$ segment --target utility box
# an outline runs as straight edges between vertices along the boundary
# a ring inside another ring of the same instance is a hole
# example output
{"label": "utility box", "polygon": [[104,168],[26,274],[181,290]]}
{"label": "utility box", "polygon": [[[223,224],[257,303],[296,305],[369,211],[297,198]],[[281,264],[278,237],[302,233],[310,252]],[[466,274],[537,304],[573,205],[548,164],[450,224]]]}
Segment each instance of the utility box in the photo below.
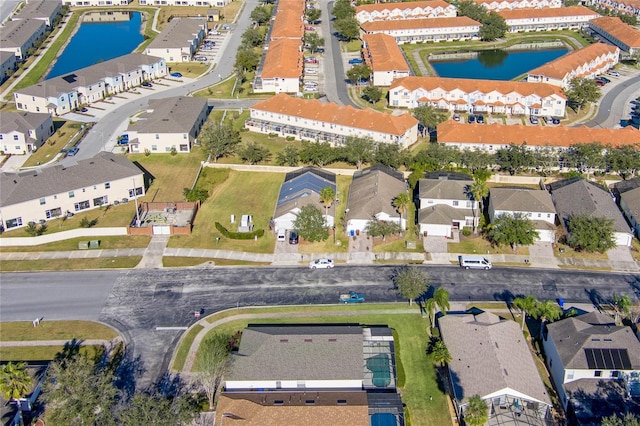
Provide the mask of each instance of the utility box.
{"label": "utility box", "polygon": [[89,242],[87,241],[81,241],[79,242],[78,243],[78,249],[85,250],[89,248]]}
{"label": "utility box", "polygon": [[96,249],[100,247],[100,241],[98,240],[93,240],[89,241],[89,248],[94,249]]}
{"label": "utility box", "polygon": [[416,249],[416,241],[406,241],[406,248],[409,249]]}

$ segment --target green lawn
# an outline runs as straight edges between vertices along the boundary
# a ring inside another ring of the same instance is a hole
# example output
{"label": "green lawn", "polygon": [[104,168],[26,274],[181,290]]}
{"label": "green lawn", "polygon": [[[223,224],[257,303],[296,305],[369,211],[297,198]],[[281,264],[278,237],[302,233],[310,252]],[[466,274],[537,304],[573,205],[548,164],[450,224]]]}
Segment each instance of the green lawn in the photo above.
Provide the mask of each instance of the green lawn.
{"label": "green lawn", "polygon": [[75,135],[79,132],[81,123],[71,121],[67,121],[59,119],[54,119],[54,126],[56,130],[52,136],[35,152],[31,154],[27,160],[23,165],[23,167],[37,166],[38,165],[47,163],[53,160],[55,157],[65,146],[71,139]]}
{"label": "green lawn", "polygon": [[492,247],[490,242],[483,238],[478,233],[478,235],[467,237],[460,235],[460,243],[448,243],[447,245],[449,253],[484,254],[505,254],[528,255],[529,251],[528,247],[518,246],[515,252],[508,246]]}
{"label": "green lawn", "polygon": [[186,62],[184,63],[168,63],[169,71],[171,73],[175,72],[179,72],[186,78],[193,78],[197,77],[207,70],[208,66],[204,64],[196,62]]}
{"label": "green lawn", "polygon": [[134,256],[130,257],[104,258],[75,259],[55,260],[48,259],[44,260],[5,261],[0,264],[0,272],[31,271],[37,270],[42,271],[86,270],[95,269],[124,268],[128,269],[136,266],[142,258],[141,256]]}
{"label": "green lawn", "polygon": [[99,323],[87,321],[50,321],[46,319],[35,328],[30,321],[6,322],[0,323],[0,341],[26,341],[49,340],[70,340],[74,339],[81,340],[87,339],[110,340],[119,335],[111,328]]}
{"label": "green lawn", "polygon": [[172,364],[172,369],[176,371],[180,371],[184,368],[184,364],[186,360],[190,348],[194,340],[197,335],[204,327],[200,324],[196,324],[181,338],[180,345],[177,350]]}
{"label": "green lawn", "polygon": [[137,248],[146,248],[151,238],[150,236],[139,235],[137,236],[115,236],[93,237],[82,237],[59,241],[51,243],[32,246],[4,247],[0,248],[0,252],[18,252],[71,251],[78,250],[78,243],[96,239],[100,240],[100,249],[114,249]]}
{"label": "green lawn", "polygon": [[[30,346],[28,347],[0,347],[0,361],[44,361],[56,359],[56,355],[64,351],[64,346]],[[97,355],[104,353],[104,346],[82,346],[79,351],[81,354],[85,354],[92,359],[96,359]]]}
{"label": "green lawn", "polygon": [[399,390],[410,414],[412,425],[451,425],[447,402],[447,397],[439,387],[435,368],[425,352],[426,344],[428,337],[426,331],[429,326],[428,320],[417,314],[364,314],[346,317],[328,314],[327,316],[240,320],[227,323],[215,329],[217,331],[233,333],[244,328],[249,323],[336,323],[351,322],[363,324],[387,324],[393,328],[398,339],[395,348],[396,352],[398,376],[401,380],[404,376],[404,383],[399,382]]}

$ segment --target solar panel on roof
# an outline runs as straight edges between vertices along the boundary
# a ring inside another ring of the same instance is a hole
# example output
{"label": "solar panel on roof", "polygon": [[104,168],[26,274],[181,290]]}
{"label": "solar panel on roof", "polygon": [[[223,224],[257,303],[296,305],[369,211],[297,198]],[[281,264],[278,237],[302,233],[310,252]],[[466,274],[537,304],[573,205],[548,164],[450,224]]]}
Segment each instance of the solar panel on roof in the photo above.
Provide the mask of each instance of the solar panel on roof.
{"label": "solar panel on roof", "polygon": [[584,349],[587,364],[589,369],[625,370],[631,370],[631,363],[627,349],[590,349]]}

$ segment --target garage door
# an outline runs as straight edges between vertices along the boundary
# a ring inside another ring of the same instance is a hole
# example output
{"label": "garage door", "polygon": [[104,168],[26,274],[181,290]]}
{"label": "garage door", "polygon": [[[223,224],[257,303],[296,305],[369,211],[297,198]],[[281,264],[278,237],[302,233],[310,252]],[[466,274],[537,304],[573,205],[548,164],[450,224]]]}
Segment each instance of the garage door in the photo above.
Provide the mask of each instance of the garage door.
{"label": "garage door", "polygon": [[153,228],[153,235],[170,235],[170,226],[164,225],[154,225]]}

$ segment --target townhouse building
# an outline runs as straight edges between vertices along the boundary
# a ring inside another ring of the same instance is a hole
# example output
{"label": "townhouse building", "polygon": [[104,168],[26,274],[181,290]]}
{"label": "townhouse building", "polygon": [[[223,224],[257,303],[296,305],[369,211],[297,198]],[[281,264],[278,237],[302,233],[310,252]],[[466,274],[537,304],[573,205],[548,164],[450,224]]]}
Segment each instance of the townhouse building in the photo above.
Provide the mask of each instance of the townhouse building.
{"label": "townhouse building", "polygon": [[620,56],[626,58],[637,57],[640,53],[640,31],[633,27],[625,23],[619,17],[600,17],[589,22],[589,28],[607,41],[620,49]]}
{"label": "townhouse building", "polygon": [[0,174],[0,224],[5,231],[26,226],[31,222],[45,221],[63,216],[101,207],[105,205],[125,202],[135,197],[145,195],[143,172],[125,157],[102,151],[93,158],[79,161],[75,164],[67,166],[59,165],[25,172]]}
{"label": "townhouse building", "polygon": [[192,61],[195,54],[207,31],[207,21],[203,18],[182,18],[171,20],[158,36],[149,44],[145,50],[145,54],[162,58],[167,62],[188,62]]}
{"label": "townhouse building", "polygon": [[17,112],[3,112],[0,121],[0,149],[5,154],[24,154],[32,151],[40,147],[54,132],[54,126],[50,115],[45,113]]}
{"label": "townhouse building", "polygon": [[308,100],[292,97],[282,93],[253,105],[250,110],[250,117],[245,123],[245,127],[251,131],[268,134],[274,133],[286,137],[292,137],[298,140],[306,140],[328,142],[334,145],[340,145],[349,137],[371,138],[374,142],[398,144],[403,147],[407,147],[417,141],[418,131],[418,121],[408,113],[397,116],[369,110],[362,110],[347,106],[340,106],[334,103],[326,103],[315,100]]}
{"label": "townhouse building", "polygon": [[360,27],[361,36],[368,34],[376,34],[380,33],[392,36],[398,44],[423,42],[433,42],[463,40],[477,39],[481,24],[474,20],[465,16],[459,16],[457,17],[445,17],[422,19],[390,20],[382,21],[370,21],[362,23]]}
{"label": "townhouse building", "polygon": [[208,110],[207,99],[181,96],[170,98],[149,100],[149,106],[146,112],[139,116],[135,122],[128,127],[127,132],[129,139],[129,152],[167,153],[173,150],[178,153],[190,153],[193,144],[197,142],[197,137],[208,116]]}
{"label": "townhouse building", "polygon": [[372,81],[374,86],[390,86],[395,79],[408,77],[411,73],[409,65],[402,51],[398,46],[393,37],[385,34],[368,34],[363,36],[363,56],[366,63],[372,71]]}
{"label": "townhouse building", "polygon": [[640,143],[640,131],[630,126],[620,129],[555,126],[535,126],[532,131],[532,126],[491,124],[486,125],[466,124],[449,120],[437,126],[437,136],[438,142],[461,149],[482,150],[494,152],[502,148],[507,148],[510,144],[525,145],[530,149],[536,150],[547,148],[559,152],[565,150],[575,144],[598,142],[616,147],[627,145],[634,145]]}
{"label": "townhouse building", "polygon": [[386,20],[395,20],[414,19],[444,17],[453,17],[457,16],[457,10],[455,6],[442,0],[429,0],[423,1],[392,3],[364,4],[355,7],[355,16],[359,23]]}
{"label": "townhouse building", "polygon": [[232,1],[230,0],[139,0],[140,5],[159,6],[179,6],[202,7],[224,7]]}
{"label": "townhouse building", "polygon": [[12,16],[11,20],[21,20],[34,19],[43,21],[48,28],[52,28],[62,8],[62,2],[59,0],[29,0],[19,12]]}
{"label": "townhouse building", "polygon": [[78,7],[92,7],[115,6],[126,6],[130,4],[132,0],[62,0],[62,4],[66,5]]}
{"label": "townhouse building", "polygon": [[561,88],[549,84],[508,81],[482,80],[433,77],[416,77],[412,76],[395,80],[390,87],[389,94],[389,103],[391,107],[414,108],[420,105],[428,104],[441,109],[450,111],[481,112],[507,114],[523,114],[541,116],[565,116],[566,98]]}
{"label": "townhouse building", "polygon": [[596,6],[610,10],[632,15],[640,16],[640,0],[592,0],[591,3]]}
{"label": "townhouse building", "polygon": [[14,91],[14,97],[15,105],[18,110],[33,112],[46,112],[53,115],[61,115],[69,112],[85,104],[89,104],[140,85],[144,81],[155,79],[167,75],[167,67],[166,62],[163,58],[133,53],[100,63]]}
{"label": "townhouse building", "polygon": [[4,51],[0,51],[0,84],[4,82],[17,68],[17,59],[16,55],[12,52]]}
{"label": "townhouse building", "polygon": [[599,14],[583,6],[569,6],[571,7],[528,9],[521,9],[505,10],[497,12],[504,18],[510,32],[519,32],[542,31],[570,29],[578,29],[586,27],[589,21],[600,16]]}
{"label": "townhouse building", "polygon": [[481,5],[489,10],[498,12],[503,10],[526,9],[558,8],[562,7],[562,0],[474,0],[474,3]]}
{"label": "townhouse building", "polygon": [[29,49],[35,48],[38,41],[44,36],[47,27],[43,20],[33,19],[26,19],[22,20],[8,21],[0,28],[0,51],[10,52],[14,54],[18,59],[23,60],[28,56]]}
{"label": "townhouse building", "polygon": [[301,47],[301,41],[298,39],[282,38],[269,43],[269,48],[265,56],[259,78],[254,79],[254,92],[259,93],[295,93],[299,91],[300,87],[300,81],[303,71],[303,63],[304,59]]}
{"label": "townhouse building", "polygon": [[618,47],[609,45],[602,43],[595,43],[573,52],[532,70],[527,75],[527,81],[533,83],[546,83],[564,88],[568,88],[572,79],[576,77],[583,78],[594,78],[599,74],[603,73],[612,68],[619,62],[620,50]]}

